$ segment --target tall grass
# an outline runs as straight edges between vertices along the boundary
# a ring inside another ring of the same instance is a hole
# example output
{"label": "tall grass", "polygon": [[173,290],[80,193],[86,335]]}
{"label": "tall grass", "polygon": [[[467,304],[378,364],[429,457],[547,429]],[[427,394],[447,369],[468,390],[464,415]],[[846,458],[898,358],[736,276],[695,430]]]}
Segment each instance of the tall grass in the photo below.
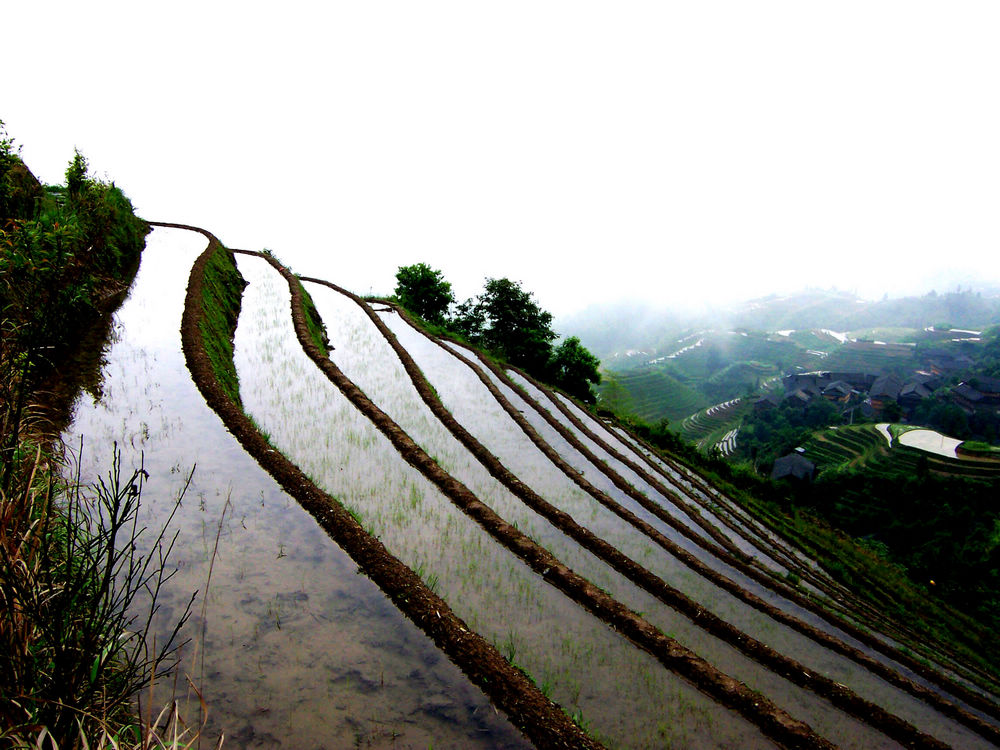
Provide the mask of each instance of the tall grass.
{"label": "tall grass", "polygon": [[129,726],[133,721],[132,700],[144,686],[168,673],[178,649],[177,632],[187,619],[190,603],[168,637],[156,646],[151,634],[160,591],[173,574],[166,564],[175,539],[160,529],[144,555],[146,529],[137,522],[145,473],[141,468],[128,475],[121,473],[121,454],[115,446],[112,469],[91,488],[84,487],[78,476],[66,485],[59,484],[54,464],[46,459],[40,448],[20,469],[18,480],[2,498],[0,521],[0,643],[0,717],[9,737],[43,730],[62,747],[76,747],[83,738],[105,734],[109,726]]}
{"label": "tall grass", "polygon": [[[69,187],[44,190],[15,154],[0,122],[0,422],[0,746],[83,748],[118,743],[127,735],[139,741],[150,733],[138,731],[131,703],[139,689],[165,674],[176,652],[176,636],[187,612],[158,648],[150,639],[160,591],[171,575],[165,564],[174,540],[161,530],[148,546],[137,518],[145,471],[123,474],[117,445],[108,476],[85,488],[77,470],[68,481],[59,478],[67,468],[51,456],[51,427],[40,422],[38,402],[68,411],[77,382],[63,371],[85,332],[118,305],[136,269],[148,226],[134,214],[130,203],[118,187],[86,177],[86,161],[77,153]],[[52,378],[69,387],[61,397],[48,392]],[[8,177],[17,175],[16,191]]]}

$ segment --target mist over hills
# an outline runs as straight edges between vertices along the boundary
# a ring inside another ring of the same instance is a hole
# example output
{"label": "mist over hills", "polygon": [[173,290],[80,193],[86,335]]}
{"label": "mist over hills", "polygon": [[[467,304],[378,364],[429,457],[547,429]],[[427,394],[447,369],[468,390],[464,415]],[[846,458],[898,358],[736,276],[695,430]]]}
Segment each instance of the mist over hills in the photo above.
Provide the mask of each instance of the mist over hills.
{"label": "mist over hills", "polygon": [[777,331],[807,329],[826,329],[863,335],[866,330],[885,328],[925,328],[930,326],[981,329],[1000,322],[1000,287],[970,288],[944,293],[932,292],[919,296],[866,300],[850,292],[812,289],[790,295],[771,295],[707,313],[686,313],[643,302],[596,305],[559,321],[560,329],[580,338],[581,342],[603,360],[609,360],[633,350],[640,350],[648,354],[668,354],[684,336],[706,329],[723,330]]}

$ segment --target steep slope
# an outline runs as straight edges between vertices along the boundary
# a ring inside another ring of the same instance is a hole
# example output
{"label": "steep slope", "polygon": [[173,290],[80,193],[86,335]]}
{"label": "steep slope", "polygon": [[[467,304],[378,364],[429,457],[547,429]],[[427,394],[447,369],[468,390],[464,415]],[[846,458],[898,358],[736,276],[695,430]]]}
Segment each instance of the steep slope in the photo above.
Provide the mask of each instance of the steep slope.
{"label": "steep slope", "polygon": [[[388,304],[370,304],[320,279],[305,281],[334,349],[327,354],[309,331],[300,283],[274,259],[239,256],[239,270],[248,281],[236,335],[235,362],[243,410],[215,386],[213,370],[200,364],[198,326],[188,322],[185,335],[189,365],[210,404],[247,449],[382,588],[398,608],[432,639],[537,746],[738,747],[990,747],[1000,744],[1000,708],[987,687],[993,678],[940,644],[926,643],[851,592],[773,528],[690,470],[520,373],[457,344],[428,336]],[[198,316],[201,261],[194,267],[185,315]],[[324,680],[325,669],[305,664],[297,680]],[[328,576],[322,563],[304,576]]]}

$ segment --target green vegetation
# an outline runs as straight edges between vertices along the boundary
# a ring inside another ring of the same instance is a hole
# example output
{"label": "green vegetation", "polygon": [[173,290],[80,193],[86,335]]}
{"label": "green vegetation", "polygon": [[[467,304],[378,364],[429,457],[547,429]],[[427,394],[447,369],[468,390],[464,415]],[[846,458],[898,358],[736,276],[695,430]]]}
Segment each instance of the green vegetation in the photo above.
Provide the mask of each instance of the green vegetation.
{"label": "green vegetation", "polygon": [[[779,484],[758,475],[750,464],[703,454],[663,424],[653,426],[632,418],[622,421],[668,455],[698,471],[706,480],[798,546],[857,594],[926,638],[943,642],[993,674],[1000,659],[1000,605],[1000,509],[995,506],[995,484],[916,472],[914,467],[924,455],[914,450],[905,451],[915,463],[899,471],[876,474],[844,467],[810,485]],[[828,430],[825,435],[843,433],[859,456],[887,443],[872,425]]]}
{"label": "green vegetation", "polygon": [[994,447],[983,441],[973,441],[969,440],[962,443],[957,450],[962,453],[986,457],[1000,457],[1000,448]]}
{"label": "green vegetation", "polygon": [[552,343],[559,335],[551,329],[552,315],[538,306],[531,293],[522,289],[520,283],[505,279],[486,279],[483,294],[463,301],[451,315],[449,311],[454,302],[450,283],[444,280],[442,272],[421,263],[398,268],[395,294],[398,302],[421,319],[435,335],[457,335],[466,341],[484,349],[497,359],[522,368],[535,377],[557,387],[585,403],[594,403],[595,398],[590,386],[600,384],[599,360],[582,345],[578,337],[570,337],[553,349]]}
{"label": "green vegetation", "polygon": [[715,405],[707,409],[701,410],[683,420],[680,429],[681,436],[695,443],[701,450],[709,450],[720,443],[733,429],[740,428],[745,417],[751,411],[752,405],[748,399],[735,399],[723,404]]}
{"label": "green vegetation", "polygon": [[[651,423],[666,418],[677,424],[706,407],[756,392],[767,382],[779,376],[785,367],[812,365],[816,358],[785,337],[774,337],[760,332],[740,331],[704,331],[679,338],[669,337],[654,349],[662,356],[649,354],[615,362],[610,373],[616,380],[615,389],[621,389],[631,402],[630,412]],[[600,388],[600,399],[617,412],[621,409],[613,403],[622,399],[606,384]]]}
{"label": "green vegetation", "polygon": [[320,350],[328,355],[332,348],[329,341],[327,330],[311,296],[309,294],[304,285],[299,281],[299,287],[302,293],[303,299],[303,306],[305,311],[307,328],[313,341]]}
{"label": "green vegetation", "polygon": [[160,588],[170,576],[164,566],[173,542],[162,533],[152,542],[153,556],[141,555],[139,540],[146,532],[136,519],[145,472],[122,474],[117,449],[111,472],[91,490],[82,489],[79,479],[66,483],[58,477],[64,469],[52,456],[51,425],[41,423],[38,403],[44,400],[50,414],[65,413],[79,384],[61,370],[86,332],[104,321],[123,296],[137,267],[147,228],[119,188],[89,178],[85,158],[77,151],[66,172],[68,187],[42,187],[21,161],[0,122],[0,487],[0,735],[10,746],[56,746],[70,748],[111,740],[136,743],[145,736],[132,715],[132,701],[141,687],[164,674],[176,646],[171,637],[154,650],[147,639]]}
{"label": "green vegetation", "polygon": [[232,253],[222,246],[217,244],[210,256],[205,271],[205,281],[203,289],[203,304],[205,313],[201,323],[201,333],[216,378],[234,402],[241,405],[238,380],[233,360],[233,335],[238,319],[243,290],[247,284],[238,271]]}
{"label": "green vegetation", "polygon": [[578,337],[570,337],[562,342],[553,352],[547,367],[547,379],[552,384],[585,403],[594,403],[595,399],[589,384],[600,384],[599,360],[581,345]]}
{"label": "green vegetation", "polygon": [[111,305],[119,301],[137,264],[148,226],[133,214],[131,204],[117,187],[87,178],[84,158],[77,153],[69,172],[75,177],[75,189],[67,194],[58,189],[44,190],[20,160],[0,122],[0,226],[0,310],[4,311],[0,345],[13,375],[3,386],[13,390],[6,394],[11,424],[4,431],[6,442],[0,448],[8,458],[20,433],[18,427],[27,404],[25,400],[63,362],[84,331]]}
{"label": "green vegetation", "polygon": [[674,423],[712,403],[708,397],[683,383],[663,369],[650,368],[634,371],[613,373],[613,379],[609,379],[609,385],[601,388],[601,404],[619,412],[623,410],[614,403],[629,405],[624,411],[633,414],[646,422],[658,422],[666,418]]}
{"label": "green vegetation", "polygon": [[915,583],[932,588],[934,595],[968,613],[995,631],[1000,625],[1000,540],[996,537],[1000,522],[1000,508],[996,507],[996,484],[961,477],[940,475],[929,471],[927,462],[918,460],[916,472],[905,468],[894,471],[885,466],[878,471],[843,468],[824,473],[813,486],[794,495],[795,504],[811,509],[856,538],[875,540],[885,545],[890,560],[901,566]]}
{"label": "green vegetation", "polygon": [[444,280],[442,272],[432,268],[423,262],[413,265],[399,268],[396,275],[397,283],[394,293],[400,304],[408,310],[429,323],[441,326],[446,322],[450,306],[455,302],[450,283]]}
{"label": "green vegetation", "polygon": [[138,732],[131,702],[149,680],[163,678],[173,665],[177,633],[190,612],[190,603],[169,637],[156,647],[149,629],[162,586],[173,575],[164,568],[174,542],[161,531],[151,544],[154,554],[145,556],[137,551],[145,530],[137,520],[145,471],[122,475],[118,453],[109,476],[86,495],[78,484],[60,488],[38,454],[28,477],[20,476],[3,499],[3,516],[0,520],[0,645],[0,701],[7,706],[0,714],[0,730],[9,738],[35,735],[41,726],[63,747],[75,747],[84,738],[95,738],[107,732]]}
{"label": "green vegetation", "polygon": [[768,470],[777,458],[790,452],[804,442],[814,430],[833,424],[840,423],[843,419],[837,406],[829,401],[821,398],[814,400],[805,407],[790,403],[783,403],[771,409],[747,413],[740,430],[738,447],[739,455]]}
{"label": "green vegetation", "polygon": [[459,305],[452,326],[471,342],[485,348],[502,359],[539,377],[544,377],[551,355],[551,342],[558,336],[551,328],[552,316],[537,305],[532,298],[532,294],[522,289],[519,283],[506,279],[486,279],[484,290],[479,297],[469,299]]}

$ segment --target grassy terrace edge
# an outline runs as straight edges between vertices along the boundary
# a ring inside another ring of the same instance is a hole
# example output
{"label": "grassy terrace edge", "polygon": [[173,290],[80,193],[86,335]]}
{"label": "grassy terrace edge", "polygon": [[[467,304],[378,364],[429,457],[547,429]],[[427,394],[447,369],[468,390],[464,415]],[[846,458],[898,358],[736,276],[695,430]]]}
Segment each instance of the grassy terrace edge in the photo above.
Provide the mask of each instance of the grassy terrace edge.
{"label": "grassy terrace edge", "polygon": [[[201,233],[210,241],[191,269],[182,322],[182,347],[187,365],[200,392],[241,445],[313,517],[326,532],[386,594],[401,611],[435,642],[538,748],[598,748],[603,747],[583,732],[560,707],[543,695],[526,674],[506,661],[495,647],[472,630],[412,570],[388,552],[381,542],[367,533],[340,503],[317,487],[292,462],[271,447],[218,380],[204,340],[205,335],[220,336],[224,331],[204,324],[206,317],[204,293],[207,267],[214,253],[229,254],[215,236],[200,228],[181,224],[150,222],[155,226],[180,228]],[[301,305],[292,305],[297,310],[301,319]]]}
{"label": "grassy terrace edge", "polygon": [[239,393],[238,378],[234,363],[233,337],[241,308],[242,293],[247,283],[238,271],[233,256],[219,243],[209,254],[204,267],[204,281],[201,294],[203,315],[199,323],[201,338],[211,363],[213,374],[228,396],[237,404],[242,405]]}

